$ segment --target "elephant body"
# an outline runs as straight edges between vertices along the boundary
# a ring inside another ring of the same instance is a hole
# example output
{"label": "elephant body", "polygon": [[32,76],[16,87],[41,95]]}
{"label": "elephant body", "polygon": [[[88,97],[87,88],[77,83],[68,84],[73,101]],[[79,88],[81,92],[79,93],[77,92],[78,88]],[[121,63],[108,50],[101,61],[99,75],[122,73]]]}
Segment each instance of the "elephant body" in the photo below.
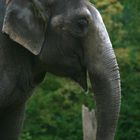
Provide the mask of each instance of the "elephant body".
{"label": "elephant body", "polygon": [[101,17],[96,8],[86,0],[72,0],[68,1],[60,0],[30,0],[32,1],[24,0],[0,0],[0,140],[18,140],[22,127],[26,102],[32,94],[32,91],[44,78],[47,71],[56,75],[70,78],[78,83],[87,91],[87,72],[88,72],[95,95],[97,110],[97,125],[98,123],[96,138],[98,140],[113,140],[114,136],[120,108],[120,80],[118,67],[113,49],[107,32]]}
{"label": "elephant body", "polygon": [[[0,78],[0,108],[6,107],[9,105],[13,104],[14,102],[17,103],[19,99],[20,100],[19,103],[22,103],[22,101],[25,97],[24,103],[29,94],[29,92],[33,89],[36,84],[38,76],[37,78],[38,73],[34,74],[35,72],[34,73],[35,68],[37,71],[36,61],[37,57],[36,59],[35,56],[25,49],[15,42],[10,39],[9,38],[7,35],[0,32]],[[1,19],[4,18],[4,10],[5,4],[0,1],[2,12],[3,10],[3,15],[1,15]],[[3,19],[0,23],[0,29],[2,29],[2,27]],[[42,68],[41,73],[43,70]]]}
{"label": "elephant body", "polygon": [[[39,69],[38,66],[41,65],[37,62],[38,60],[35,56],[15,42],[12,41],[7,35],[0,32],[0,140],[17,140],[18,137],[22,126],[22,120],[24,115],[25,103],[32,93],[32,91],[36,85],[40,83],[43,79],[45,75],[44,69],[41,69],[41,71],[34,71],[36,70],[40,70],[41,66]],[[0,29],[2,29],[2,25],[3,21],[5,5],[0,0],[0,8],[3,12],[3,15],[1,11],[0,14]]]}

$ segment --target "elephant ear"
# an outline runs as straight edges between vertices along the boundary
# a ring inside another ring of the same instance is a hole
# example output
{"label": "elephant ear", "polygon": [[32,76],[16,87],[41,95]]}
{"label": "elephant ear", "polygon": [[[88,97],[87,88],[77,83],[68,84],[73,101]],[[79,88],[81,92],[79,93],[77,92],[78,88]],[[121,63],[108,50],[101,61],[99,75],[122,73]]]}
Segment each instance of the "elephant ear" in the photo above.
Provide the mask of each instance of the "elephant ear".
{"label": "elephant ear", "polygon": [[45,37],[46,20],[43,12],[43,8],[41,7],[41,3],[40,3],[36,0],[10,0],[7,5],[2,31],[10,36],[10,38],[14,41],[18,43],[27,49],[31,52],[36,55],[40,53]]}

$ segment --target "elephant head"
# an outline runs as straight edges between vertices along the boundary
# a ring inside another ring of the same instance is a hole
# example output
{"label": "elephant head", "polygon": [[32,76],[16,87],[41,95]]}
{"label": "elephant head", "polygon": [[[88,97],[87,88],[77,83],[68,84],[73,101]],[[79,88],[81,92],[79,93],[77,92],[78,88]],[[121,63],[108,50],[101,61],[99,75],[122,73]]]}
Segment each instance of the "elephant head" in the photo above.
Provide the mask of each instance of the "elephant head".
{"label": "elephant head", "polygon": [[8,0],[7,5],[6,12],[3,25],[3,32],[9,35],[11,39],[27,49],[45,64],[46,71],[56,74],[56,75],[68,77],[74,80],[80,84],[84,89],[87,89],[87,72],[88,72],[95,96],[96,104],[97,108],[96,112],[97,118],[97,133],[96,140],[113,140],[114,136],[120,108],[120,79],[118,67],[112,45],[104,24],[100,15],[96,8],[91,3],[86,0],[23,0]]}

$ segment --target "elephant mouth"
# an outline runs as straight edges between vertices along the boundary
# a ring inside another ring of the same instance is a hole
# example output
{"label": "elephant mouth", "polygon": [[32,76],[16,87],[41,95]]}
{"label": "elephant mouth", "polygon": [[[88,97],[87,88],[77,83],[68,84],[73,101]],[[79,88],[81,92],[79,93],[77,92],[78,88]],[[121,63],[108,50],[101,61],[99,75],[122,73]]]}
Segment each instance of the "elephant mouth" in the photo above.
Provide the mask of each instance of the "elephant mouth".
{"label": "elephant mouth", "polygon": [[75,78],[75,76],[71,78],[75,81],[76,82],[82,87],[85,92],[88,90],[87,77],[87,72],[85,69],[81,74],[80,76],[76,76]]}
{"label": "elephant mouth", "polygon": [[77,64],[73,64],[74,66],[68,66],[61,64],[60,65],[58,61],[57,65],[56,63],[52,64],[46,63],[46,68],[48,73],[49,72],[53,74],[61,77],[65,77],[69,78],[79,84],[81,88],[85,91],[89,90],[88,89],[87,80],[87,71],[85,67],[81,66],[80,65],[80,70],[79,68],[75,68],[75,66]]}

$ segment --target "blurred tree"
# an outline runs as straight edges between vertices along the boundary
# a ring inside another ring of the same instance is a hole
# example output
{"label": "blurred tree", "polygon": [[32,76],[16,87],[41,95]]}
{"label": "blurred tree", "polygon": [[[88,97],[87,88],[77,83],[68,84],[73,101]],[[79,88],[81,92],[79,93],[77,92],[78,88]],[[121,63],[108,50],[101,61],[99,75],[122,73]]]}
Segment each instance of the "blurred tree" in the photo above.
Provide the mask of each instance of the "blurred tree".
{"label": "blurred tree", "polygon": [[125,44],[129,46],[130,44],[134,46],[132,47],[139,47],[140,35],[140,0],[132,0],[134,1],[128,0],[118,0],[122,3],[121,4],[125,5],[124,10],[122,14],[122,19],[121,21],[124,26],[125,30],[127,31],[127,35],[125,37]]}
{"label": "blurred tree", "polygon": [[106,26],[109,33],[114,47],[120,47],[120,41],[121,43],[126,35],[126,32],[123,27],[123,25],[121,21],[122,13],[124,8],[122,4],[117,0],[91,0],[91,2],[93,2],[96,6],[97,8],[100,12],[102,16]]}
{"label": "blurred tree", "polygon": [[45,80],[43,83],[39,88],[37,88],[34,95],[29,102],[27,111],[27,115],[25,125],[24,132],[22,136],[22,140],[47,140],[60,140],[79,140],[77,139],[82,140],[82,123],[81,108],[83,103],[90,108],[93,108],[93,94],[90,94],[86,95],[77,84],[67,79],[61,78],[61,79],[55,76],[48,74],[47,75]]}

